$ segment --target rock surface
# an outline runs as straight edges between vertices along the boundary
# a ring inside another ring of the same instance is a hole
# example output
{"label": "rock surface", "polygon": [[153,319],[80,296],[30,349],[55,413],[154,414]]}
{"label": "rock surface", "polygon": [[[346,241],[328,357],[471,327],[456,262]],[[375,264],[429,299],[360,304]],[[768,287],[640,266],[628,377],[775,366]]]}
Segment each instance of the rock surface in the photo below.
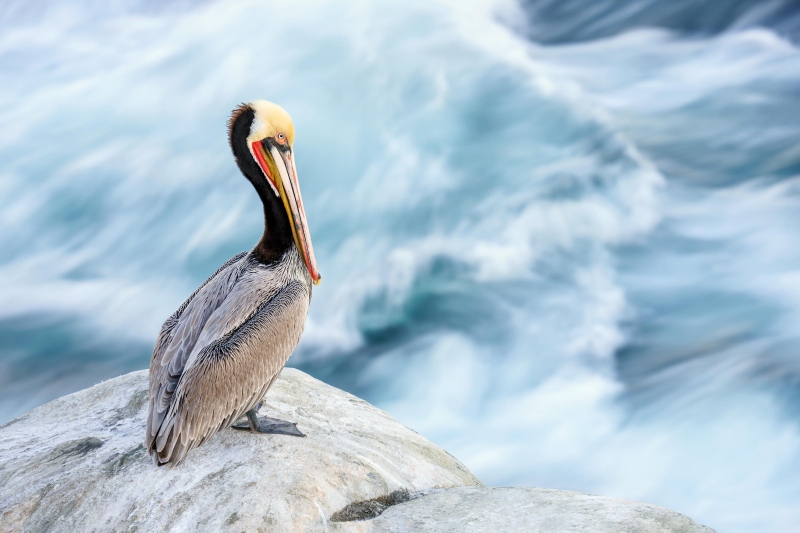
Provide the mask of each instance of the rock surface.
{"label": "rock surface", "polygon": [[[0,427],[0,531],[198,531],[469,532],[656,532],[707,533],[712,531],[673,511],[640,503],[562,491],[527,488],[486,488],[455,458],[370,404],[292,369],[285,369],[267,396],[261,413],[296,422],[306,438],[223,430],[203,446],[192,451],[185,462],[176,468],[156,468],[142,446],[146,413],[147,371],[131,373],[46,404]],[[369,520],[337,522],[367,515]]]}
{"label": "rock surface", "polygon": [[533,488],[461,487],[430,491],[410,501],[389,507],[379,516],[371,520],[331,524],[331,531],[346,533],[389,532],[440,532],[445,533],[506,532],[551,533],[558,532],[581,533],[713,533],[712,529],[696,524],[688,517],[664,508],[636,502],[565,491]]}
{"label": "rock surface", "polygon": [[156,468],[143,448],[147,390],[147,371],[131,373],[48,403],[0,428],[0,531],[325,531],[330,515],[352,502],[369,499],[403,488],[411,490],[481,484],[458,460],[370,404],[292,369],[285,369],[267,396],[262,413],[295,422],[307,438],[255,434],[226,428],[204,445],[192,451],[185,462],[176,468]]}

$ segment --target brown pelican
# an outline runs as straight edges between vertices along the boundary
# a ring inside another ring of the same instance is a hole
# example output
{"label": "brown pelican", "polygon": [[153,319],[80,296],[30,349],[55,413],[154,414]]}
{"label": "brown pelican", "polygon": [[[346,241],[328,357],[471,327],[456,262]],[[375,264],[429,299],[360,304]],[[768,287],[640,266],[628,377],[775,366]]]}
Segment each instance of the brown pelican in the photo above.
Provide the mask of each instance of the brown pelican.
{"label": "brown pelican", "polygon": [[312,284],[320,281],[298,183],[293,151],[294,127],[289,114],[277,104],[260,100],[242,105],[233,112],[228,125],[230,145],[239,168],[255,188],[263,204],[265,223],[263,236],[252,250],[232,257],[195,291],[162,326],[152,356],[149,371],[149,408],[145,444],[156,465],[179,464],[191,449],[202,444],[221,429],[231,425],[254,432],[304,436],[293,423],[257,416],[260,402],[282,369],[301,337],[310,300]]}

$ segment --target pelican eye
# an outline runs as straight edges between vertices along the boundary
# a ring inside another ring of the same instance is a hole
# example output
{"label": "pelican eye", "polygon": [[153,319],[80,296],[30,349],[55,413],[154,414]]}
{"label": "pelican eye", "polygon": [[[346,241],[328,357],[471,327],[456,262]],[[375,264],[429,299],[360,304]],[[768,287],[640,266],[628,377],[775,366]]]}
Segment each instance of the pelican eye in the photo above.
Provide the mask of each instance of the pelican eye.
{"label": "pelican eye", "polygon": [[287,139],[285,134],[280,132],[276,134],[275,134],[273,138],[275,143],[281,147],[281,149],[288,149],[288,139]]}

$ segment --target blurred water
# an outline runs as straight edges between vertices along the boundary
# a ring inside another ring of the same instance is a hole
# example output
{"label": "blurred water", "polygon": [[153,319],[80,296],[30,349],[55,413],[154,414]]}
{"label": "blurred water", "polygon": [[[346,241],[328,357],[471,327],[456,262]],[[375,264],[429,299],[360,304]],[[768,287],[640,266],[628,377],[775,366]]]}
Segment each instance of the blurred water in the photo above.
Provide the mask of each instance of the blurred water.
{"label": "blurred water", "polygon": [[800,52],[795,44],[799,12],[791,2],[478,2],[261,2],[107,3],[52,1],[45,3],[5,2],[0,15],[0,422],[55,397],[146,365],[159,324],[225,259],[257,242],[261,229],[260,203],[228,153],[224,123],[238,102],[265,97],[283,104],[296,119],[299,174],[324,284],[316,288],[304,339],[289,363],[375,403],[461,458],[486,484],[524,484],[577,490],[643,500],[677,509],[722,531],[795,531],[800,519],[800,361],[796,326],[800,317]]}

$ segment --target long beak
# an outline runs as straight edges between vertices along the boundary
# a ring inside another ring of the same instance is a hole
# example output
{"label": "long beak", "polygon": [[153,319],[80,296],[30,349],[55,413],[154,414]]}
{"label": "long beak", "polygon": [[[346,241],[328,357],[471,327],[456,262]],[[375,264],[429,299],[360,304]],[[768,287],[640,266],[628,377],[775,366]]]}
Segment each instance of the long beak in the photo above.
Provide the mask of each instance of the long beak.
{"label": "long beak", "polygon": [[295,243],[300,252],[314,284],[320,284],[321,278],[316,263],[306,217],[301,196],[293,154],[291,148],[279,148],[269,141],[252,143],[252,148],[255,155],[268,178],[282,200],[289,219]]}

